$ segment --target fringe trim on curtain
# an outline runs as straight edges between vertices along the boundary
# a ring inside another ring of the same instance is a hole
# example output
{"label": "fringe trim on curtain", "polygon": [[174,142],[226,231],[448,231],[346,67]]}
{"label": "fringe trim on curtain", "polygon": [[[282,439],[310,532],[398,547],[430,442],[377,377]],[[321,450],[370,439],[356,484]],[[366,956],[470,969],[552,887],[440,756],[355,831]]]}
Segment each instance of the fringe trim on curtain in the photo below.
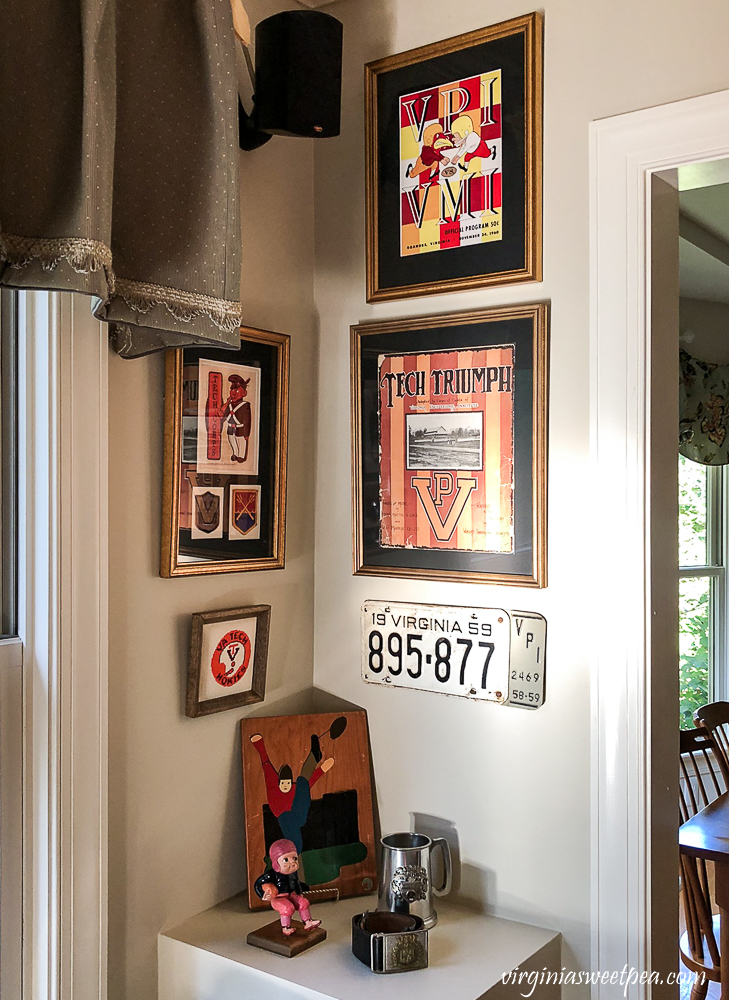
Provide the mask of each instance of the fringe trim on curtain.
{"label": "fringe trim on curtain", "polygon": [[238,301],[226,300],[198,293],[187,292],[176,288],[118,278],[116,282],[116,292],[132,310],[143,313],[149,312],[154,306],[164,306],[177,320],[188,322],[204,314],[220,329],[229,333],[238,329],[242,319],[242,303]]}
{"label": "fringe trim on curtain", "polygon": [[37,260],[45,271],[53,271],[61,261],[65,261],[78,273],[89,273],[104,270],[107,278],[108,290],[107,303],[116,293],[135,312],[146,313],[156,306],[162,306],[174,317],[183,322],[189,322],[203,315],[208,317],[215,326],[228,334],[240,328],[242,317],[242,302],[226,300],[198,293],[188,292],[176,288],[115,277],[112,265],[112,251],[105,244],[85,238],[62,238],[58,239],[25,237],[4,233],[0,229],[0,262],[19,269]]}
{"label": "fringe trim on curtain", "polygon": [[112,266],[112,254],[110,248],[100,242],[83,238],[42,238],[26,237],[3,233],[0,229],[0,262],[5,262],[11,267],[19,269],[37,260],[45,271],[53,271],[61,261],[65,261],[78,273],[89,273],[104,270],[107,278],[110,294],[113,294],[115,281]]}

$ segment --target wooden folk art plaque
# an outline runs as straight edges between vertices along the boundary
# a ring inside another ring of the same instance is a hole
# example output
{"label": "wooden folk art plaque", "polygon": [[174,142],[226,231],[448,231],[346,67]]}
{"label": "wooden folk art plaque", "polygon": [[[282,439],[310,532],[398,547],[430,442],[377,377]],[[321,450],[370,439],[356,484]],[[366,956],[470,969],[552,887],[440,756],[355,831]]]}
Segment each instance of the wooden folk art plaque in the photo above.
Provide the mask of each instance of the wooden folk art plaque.
{"label": "wooden folk art plaque", "polygon": [[241,728],[249,906],[254,910],[269,908],[254,892],[254,880],[270,866],[268,851],[272,843],[285,837],[297,845],[301,861],[299,876],[310,888],[311,903],[370,893],[376,889],[376,868],[369,744],[365,711],[242,719]]}

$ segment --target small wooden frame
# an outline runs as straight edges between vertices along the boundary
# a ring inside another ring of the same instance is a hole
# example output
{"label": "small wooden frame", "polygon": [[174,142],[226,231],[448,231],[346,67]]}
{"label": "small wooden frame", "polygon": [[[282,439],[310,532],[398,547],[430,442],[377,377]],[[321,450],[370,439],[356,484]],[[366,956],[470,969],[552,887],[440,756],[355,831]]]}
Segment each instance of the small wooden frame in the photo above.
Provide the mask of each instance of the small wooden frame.
{"label": "small wooden frame", "polygon": [[[294,841],[301,859],[300,879],[311,888],[306,894],[313,905],[340,897],[367,894],[375,891],[377,880],[369,745],[365,711],[242,719],[241,726],[249,906],[256,911],[269,906],[254,891],[254,882],[269,865],[268,850],[273,841],[284,838]],[[285,811],[280,810],[278,775],[285,764],[290,768],[292,784]],[[319,741],[321,758],[315,774],[310,757],[314,735]],[[297,797],[301,781],[308,783],[301,798]]]}
{"label": "small wooden frame", "polygon": [[290,936],[284,936],[279,919],[275,920],[249,933],[246,940],[249,945],[269,951],[287,958],[292,958],[326,939],[328,933],[322,926],[309,931],[305,931],[301,922],[292,920],[292,926],[296,928],[296,933]]}
{"label": "small wooden frame", "polygon": [[187,689],[186,715],[192,718],[263,702],[265,693],[271,606],[260,605],[193,614]]}

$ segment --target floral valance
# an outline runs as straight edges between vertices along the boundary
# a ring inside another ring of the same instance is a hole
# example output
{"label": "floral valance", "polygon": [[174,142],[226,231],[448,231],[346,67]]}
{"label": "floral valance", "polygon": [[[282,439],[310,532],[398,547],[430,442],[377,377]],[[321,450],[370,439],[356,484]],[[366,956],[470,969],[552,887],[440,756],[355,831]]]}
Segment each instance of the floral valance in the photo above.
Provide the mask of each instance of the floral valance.
{"label": "floral valance", "polygon": [[128,357],[189,343],[237,344],[241,316],[237,90],[234,41],[229,0],[73,0],[58,4],[40,0],[3,3],[0,15],[0,286],[78,291],[94,297],[94,314],[111,325],[118,351]]}
{"label": "floral valance", "polygon": [[708,465],[720,465],[729,464],[729,365],[716,365],[692,357],[684,350],[680,350],[679,431],[679,450],[682,455],[693,461]]}

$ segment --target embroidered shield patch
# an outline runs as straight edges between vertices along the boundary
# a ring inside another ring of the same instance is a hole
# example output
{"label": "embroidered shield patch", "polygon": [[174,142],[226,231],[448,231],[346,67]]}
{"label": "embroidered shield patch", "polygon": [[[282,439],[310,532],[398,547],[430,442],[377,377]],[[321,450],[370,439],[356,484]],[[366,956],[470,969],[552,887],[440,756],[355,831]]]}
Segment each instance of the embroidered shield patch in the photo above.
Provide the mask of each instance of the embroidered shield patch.
{"label": "embroidered shield patch", "polygon": [[[210,482],[202,482],[203,477],[193,473],[187,477],[191,487],[190,508],[186,511],[186,515],[189,519],[192,540],[207,540],[223,538],[225,516],[224,487],[214,485]],[[208,476],[204,479],[212,481],[221,479],[219,477]]]}
{"label": "embroidered shield patch", "polygon": [[219,527],[221,514],[220,505],[220,495],[208,491],[201,493],[195,495],[195,519],[197,529],[205,534],[209,534],[216,531]]}
{"label": "embroidered shield patch", "polygon": [[231,518],[232,526],[242,535],[250,536],[259,525],[259,500],[260,490],[256,488],[247,488],[233,487],[231,491]]}

